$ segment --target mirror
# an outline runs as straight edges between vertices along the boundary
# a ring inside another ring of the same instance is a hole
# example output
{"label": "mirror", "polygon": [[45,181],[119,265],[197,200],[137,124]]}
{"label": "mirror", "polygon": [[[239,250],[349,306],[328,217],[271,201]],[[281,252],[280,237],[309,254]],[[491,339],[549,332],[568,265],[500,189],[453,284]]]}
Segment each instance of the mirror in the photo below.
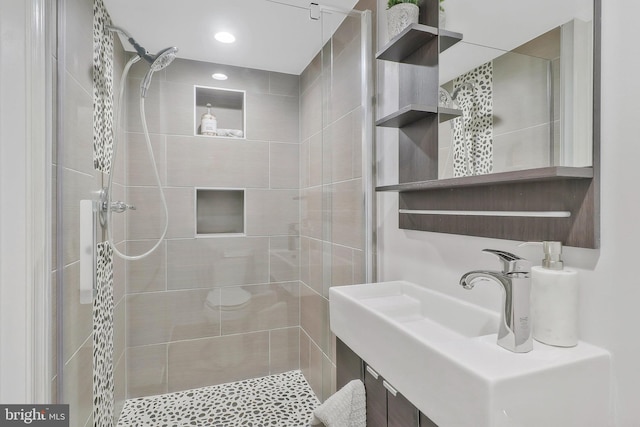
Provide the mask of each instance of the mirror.
{"label": "mirror", "polygon": [[594,5],[593,0],[518,2],[503,0],[490,0],[479,3],[460,0],[445,0],[440,3],[442,7],[440,28],[462,34],[462,41],[441,53],[439,61],[440,106],[458,109],[460,117],[441,123],[439,129],[438,175],[439,179],[557,166],[589,167],[593,165],[593,123]]}

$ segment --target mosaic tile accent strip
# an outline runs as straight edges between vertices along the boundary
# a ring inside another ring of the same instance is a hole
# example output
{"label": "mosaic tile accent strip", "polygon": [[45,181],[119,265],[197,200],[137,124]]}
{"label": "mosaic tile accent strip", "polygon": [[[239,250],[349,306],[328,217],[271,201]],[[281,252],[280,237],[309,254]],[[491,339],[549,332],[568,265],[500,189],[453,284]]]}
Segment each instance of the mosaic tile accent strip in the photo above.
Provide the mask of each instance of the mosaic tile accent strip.
{"label": "mosaic tile accent strip", "polygon": [[113,357],[114,349],[113,328],[114,320],[113,275],[113,251],[108,241],[97,244],[97,294],[94,300],[93,309],[93,421],[95,427],[112,427],[114,423],[114,376]]}
{"label": "mosaic tile accent strip", "polygon": [[269,426],[280,427],[307,427],[313,411],[320,403],[309,385],[300,371],[296,370],[276,375],[161,395],[127,400],[122,412],[117,427],[181,426],[234,427],[242,426],[263,427]]}
{"label": "mosaic tile accent strip", "polygon": [[113,82],[114,66],[113,56],[114,48],[113,35],[105,29],[106,25],[110,24],[111,20],[102,0],[94,0],[93,34],[94,38],[93,47],[93,122],[94,168],[108,174],[111,168],[111,158],[113,146],[114,99]]}
{"label": "mosaic tile accent strip", "polygon": [[473,84],[475,91],[463,86],[457,96],[457,101],[463,112],[463,117],[455,119],[454,123],[453,146],[453,156],[454,177],[488,174],[493,171],[493,62],[489,62],[453,80],[454,90],[465,83]]}

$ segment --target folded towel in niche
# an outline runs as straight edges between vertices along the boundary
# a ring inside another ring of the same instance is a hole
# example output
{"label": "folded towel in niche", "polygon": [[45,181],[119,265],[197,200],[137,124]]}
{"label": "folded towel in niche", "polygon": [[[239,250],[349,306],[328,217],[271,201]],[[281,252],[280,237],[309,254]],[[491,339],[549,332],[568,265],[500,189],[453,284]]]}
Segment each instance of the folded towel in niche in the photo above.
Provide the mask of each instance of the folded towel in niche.
{"label": "folded towel in niche", "polygon": [[242,130],[234,129],[224,129],[218,128],[216,132],[217,136],[236,137],[240,138],[244,136],[244,134]]}
{"label": "folded towel in niche", "polygon": [[353,380],[347,384],[341,389],[326,400],[326,401],[313,411],[313,417],[309,424],[316,425],[322,423],[327,427],[366,427],[366,398],[364,384],[359,380]]}

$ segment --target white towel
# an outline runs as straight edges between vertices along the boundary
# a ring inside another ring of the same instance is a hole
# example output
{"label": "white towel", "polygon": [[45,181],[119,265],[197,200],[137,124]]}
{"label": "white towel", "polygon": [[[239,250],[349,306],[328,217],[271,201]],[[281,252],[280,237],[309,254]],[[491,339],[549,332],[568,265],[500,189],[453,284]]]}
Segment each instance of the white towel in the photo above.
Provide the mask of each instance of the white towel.
{"label": "white towel", "polygon": [[310,421],[311,425],[316,425],[322,423],[327,427],[366,427],[366,398],[364,384],[359,380],[353,380],[347,384],[341,389],[330,397],[322,404],[314,410],[312,420]]}

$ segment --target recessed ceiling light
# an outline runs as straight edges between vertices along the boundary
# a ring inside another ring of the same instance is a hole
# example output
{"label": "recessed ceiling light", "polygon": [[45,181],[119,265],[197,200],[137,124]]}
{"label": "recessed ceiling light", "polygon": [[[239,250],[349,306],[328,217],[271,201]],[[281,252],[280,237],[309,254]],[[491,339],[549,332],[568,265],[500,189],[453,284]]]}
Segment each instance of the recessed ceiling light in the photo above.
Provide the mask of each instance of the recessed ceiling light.
{"label": "recessed ceiling light", "polygon": [[214,35],[215,39],[223,43],[233,43],[235,40],[235,36],[227,32],[219,32]]}
{"label": "recessed ceiling light", "polygon": [[213,75],[212,73],[212,78],[218,80],[227,80],[228,78],[228,76],[222,73],[214,73]]}

